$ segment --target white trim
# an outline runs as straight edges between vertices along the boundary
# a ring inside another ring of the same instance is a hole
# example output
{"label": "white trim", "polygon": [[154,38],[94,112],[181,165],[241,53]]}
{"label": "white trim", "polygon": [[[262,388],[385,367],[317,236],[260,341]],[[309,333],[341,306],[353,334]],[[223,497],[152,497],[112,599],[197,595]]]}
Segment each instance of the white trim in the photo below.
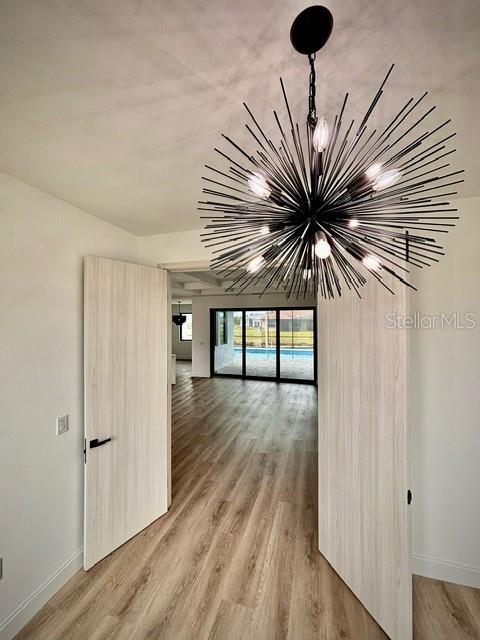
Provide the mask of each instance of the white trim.
{"label": "white trim", "polygon": [[210,270],[210,260],[198,260],[200,261],[183,262],[161,263],[158,264],[157,267],[171,272],[196,271],[203,271]]}
{"label": "white trim", "polygon": [[83,547],[78,550],[58,569],[28,596],[0,625],[0,640],[11,640],[65,583],[82,567],[83,561]]}
{"label": "white trim", "polygon": [[412,554],[413,560],[413,571],[415,574],[444,581],[451,582],[476,588],[480,588],[480,568],[461,563],[453,562],[427,556],[422,556],[418,554]]}

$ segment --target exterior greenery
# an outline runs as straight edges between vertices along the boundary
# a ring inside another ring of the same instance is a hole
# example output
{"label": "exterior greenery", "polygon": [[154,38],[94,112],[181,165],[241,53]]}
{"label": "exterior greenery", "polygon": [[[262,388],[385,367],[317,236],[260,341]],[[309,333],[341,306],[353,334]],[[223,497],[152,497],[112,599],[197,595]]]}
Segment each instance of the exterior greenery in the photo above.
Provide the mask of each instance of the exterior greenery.
{"label": "exterior greenery", "polygon": [[[313,341],[314,337],[313,330],[305,331],[280,331],[280,346],[286,348],[313,348]],[[276,328],[269,328],[268,332],[259,328],[246,327],[246,340],[247,346],[260,348],[269,346],[274,347],[276,340]],[[234,345],[240,347],[242,338],[241,327],[235,325],[234,334]]]}

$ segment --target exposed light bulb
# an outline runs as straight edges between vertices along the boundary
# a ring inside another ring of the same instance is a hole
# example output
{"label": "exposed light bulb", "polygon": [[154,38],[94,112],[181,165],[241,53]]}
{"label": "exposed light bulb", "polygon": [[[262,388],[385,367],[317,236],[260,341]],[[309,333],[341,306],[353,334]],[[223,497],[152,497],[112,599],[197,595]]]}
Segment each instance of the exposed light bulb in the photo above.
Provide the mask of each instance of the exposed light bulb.
{"label": "exposed light bulb", "polygon": [[366,176],[371,180],[373,180],[380,174],[383,165],[381,163],[377,162],[370,166],[365,172]]}
{"label": "exposed light bulb", "polygon": [[392,186],[397,183],[400,179],[402,175],[400,170],[396,169],[392,169],[379,174],[375,179],[373,183],[372,188],[376,191],[380,191]]}
{"label": "exposed light bulb", "polygon": [[311,278],[312,274],[312,270],[310,269],[304,269],[303,272],[303,278],[304,280],[308,280]]}
{"label": "exposed light bulb", "polygon": [[248,263],[247,270],[251,273],[255,273],[260,270],[263,265],[264,265],[266,261],[264,257],[262,256],[258,256],[254,258]]}
{"label": "exposed light bulb", "polygon": [[260,230],[260,234],[263,235],[268,235],[270,232],[270,227],[267,225],[263,225]]}
{"label": "exposed light bulb", "polygon": [[331,247],[328,241],[324,232],[321,231],[316,233],[315,240],[316,240],[315,245],[315,253],[319,259],[325,259],[329,257],[331,253]]}
{"label": "exposed light bulb", "polygon": [[351,218],[348,223],[348,226],[351,228],[355,228],[359,226],[359,221],[355,218]]}
{"label": "exposed light bulb", "polygon": [[368,269],[371,270],[378,270],[381,266],[381,262],[374,255],[370,254],[365,256],[362,260],[363,265]]}
{"label": "exposed light bulb", "polygon": [[250,189],[253,193],[259,197],[266,199],[270,196],[271,190],[264,176],[260,173],[255,172],[249,177],[248,181],[248,185]]}
{"label": "exposed light bulb", "polygon": [[326,149],[329,139],[329,128],[326,120],[322,115],[318,120],[314,130],[313,137],[312,141],[314,149],[318,152],[322,152]]}

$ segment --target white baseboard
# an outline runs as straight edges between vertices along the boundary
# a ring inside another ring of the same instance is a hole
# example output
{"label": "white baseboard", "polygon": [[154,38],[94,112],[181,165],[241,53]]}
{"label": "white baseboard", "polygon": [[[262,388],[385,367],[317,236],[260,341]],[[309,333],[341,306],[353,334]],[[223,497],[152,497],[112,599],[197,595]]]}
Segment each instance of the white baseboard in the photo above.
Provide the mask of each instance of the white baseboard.
{"label": "white baseboard", "polygon": [[480,568],[460,563],[451,562],[431,557],[412,554],[413,558],[413,573],[418,575],[477,588],[480,588]]}
{"label": "white baseboard", "polygon": [[78,550],[58,569],[48,578],[8,616],[4,621],[0,623],[0,640],[11,640],[41,608],[83,565],[83,547]]}

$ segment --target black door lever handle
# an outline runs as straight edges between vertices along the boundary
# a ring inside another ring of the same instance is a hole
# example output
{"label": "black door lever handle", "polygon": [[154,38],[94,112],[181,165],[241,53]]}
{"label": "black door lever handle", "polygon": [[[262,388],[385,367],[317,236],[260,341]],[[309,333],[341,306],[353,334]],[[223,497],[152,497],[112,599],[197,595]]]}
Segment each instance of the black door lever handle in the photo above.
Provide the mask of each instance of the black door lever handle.
{"label": "black door lever handle", "polygon": [[90,440],[89,444],[90,448],[95,448],[103,445],[111,441],[113,439],[110,437],[103,440],[100,440],[97,438]]}

